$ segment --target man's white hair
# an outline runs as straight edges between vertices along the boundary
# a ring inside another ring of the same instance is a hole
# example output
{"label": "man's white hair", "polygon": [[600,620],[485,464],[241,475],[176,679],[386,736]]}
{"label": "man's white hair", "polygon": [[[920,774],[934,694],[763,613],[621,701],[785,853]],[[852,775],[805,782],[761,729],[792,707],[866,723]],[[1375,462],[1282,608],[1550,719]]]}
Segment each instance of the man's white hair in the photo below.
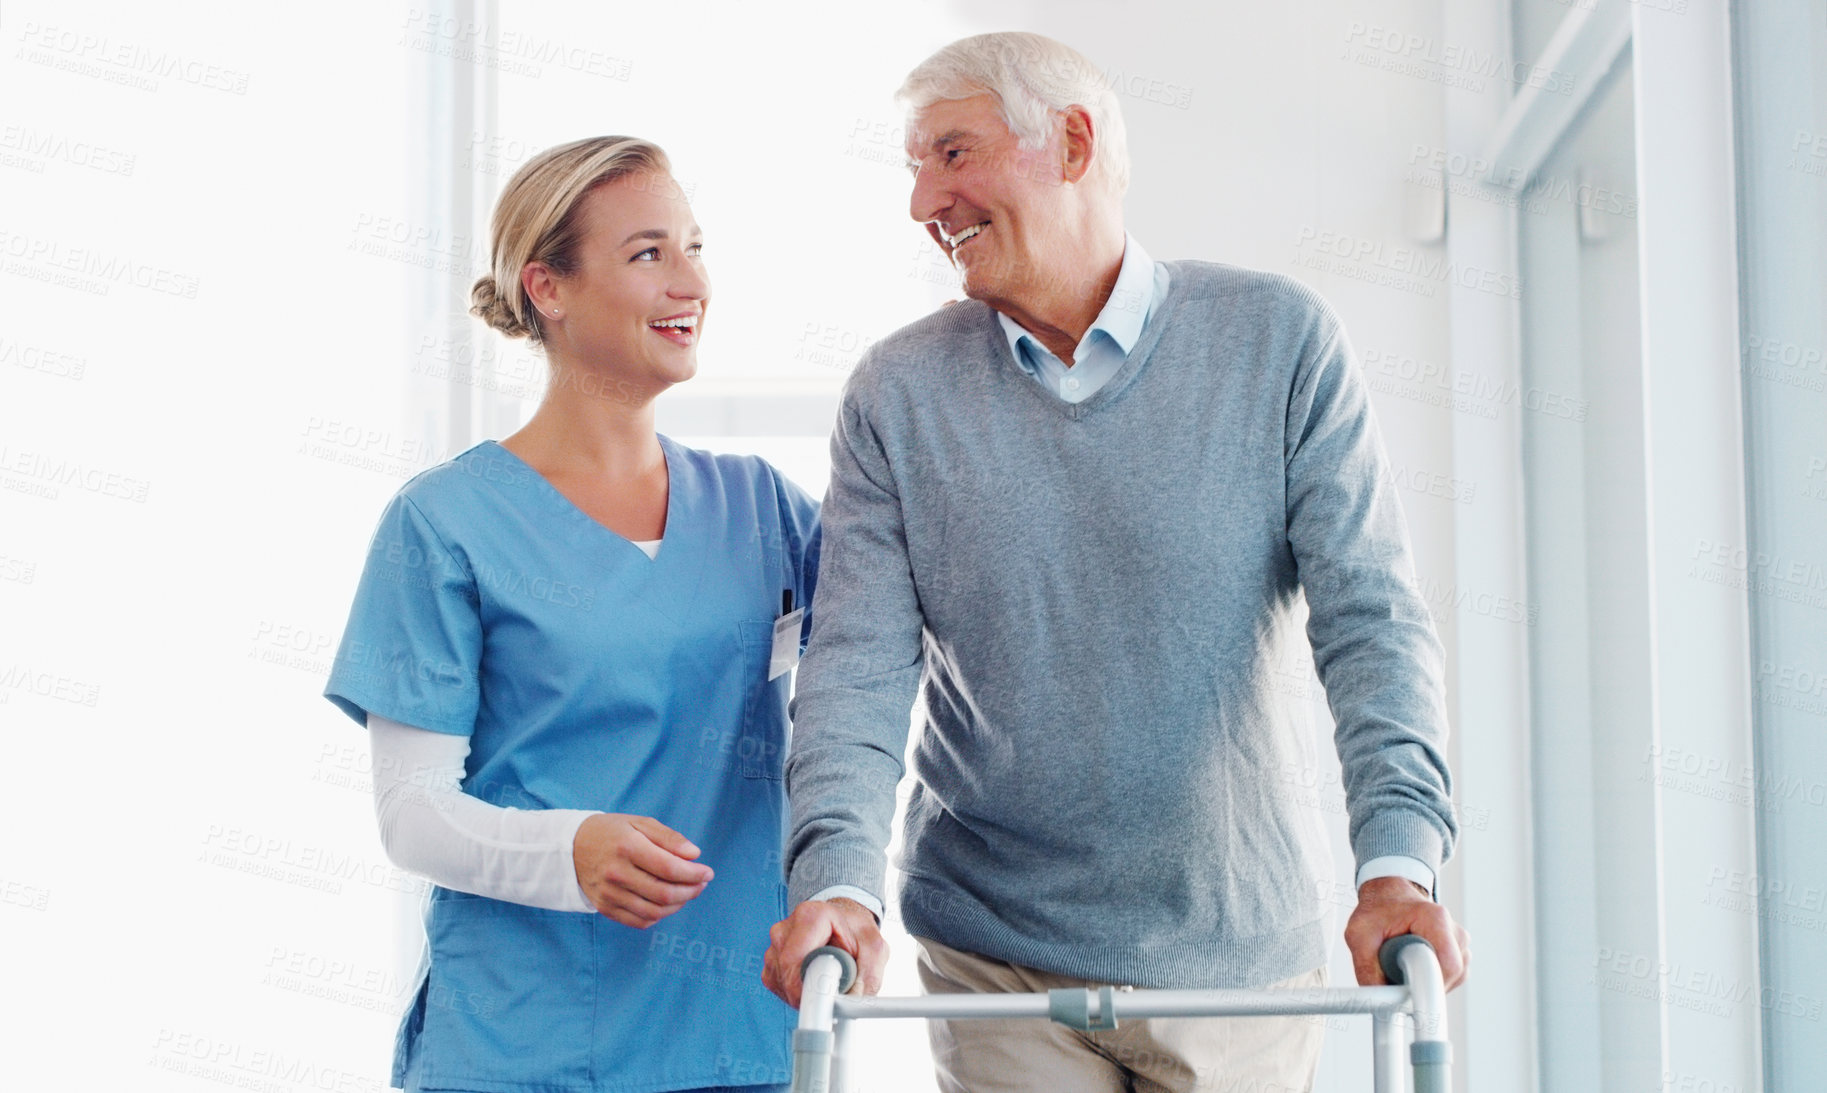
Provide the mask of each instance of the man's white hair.
{"label": "man's white hair", "polygon": [[963,99],[988,92],[998,100],[1003,120],[1023,148],[1043,147],[1050,133],[1053,114],[1075,104],[1087,109],[1094,131],[1094,160],[1119,195],[1126,191],[1130,171],[1124,124],[1115,92],[1101,70],[1081,53],[1062,43],[1034,33],[997,32],[960,39],[942,48],[911,71],[894,97],[909,114],[924,110],[936,102]]}

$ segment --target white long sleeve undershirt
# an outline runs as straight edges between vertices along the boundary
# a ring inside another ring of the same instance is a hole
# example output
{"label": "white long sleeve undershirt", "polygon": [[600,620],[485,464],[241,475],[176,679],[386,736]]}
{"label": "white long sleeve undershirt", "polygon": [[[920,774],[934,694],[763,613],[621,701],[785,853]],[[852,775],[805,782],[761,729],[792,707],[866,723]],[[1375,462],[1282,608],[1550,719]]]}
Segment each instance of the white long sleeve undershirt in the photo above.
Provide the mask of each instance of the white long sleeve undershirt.
{"label": "white long sleeve undershirt", "polygon": [[408,726],[369,713],[375,805],[382,843],[390,860],[449,889],[550,910],[595,913],[577,882],[572,851],[577,830],[593,811],[569,809],[522,810],[494,805],[460,792],[469,746],[469,738]]}

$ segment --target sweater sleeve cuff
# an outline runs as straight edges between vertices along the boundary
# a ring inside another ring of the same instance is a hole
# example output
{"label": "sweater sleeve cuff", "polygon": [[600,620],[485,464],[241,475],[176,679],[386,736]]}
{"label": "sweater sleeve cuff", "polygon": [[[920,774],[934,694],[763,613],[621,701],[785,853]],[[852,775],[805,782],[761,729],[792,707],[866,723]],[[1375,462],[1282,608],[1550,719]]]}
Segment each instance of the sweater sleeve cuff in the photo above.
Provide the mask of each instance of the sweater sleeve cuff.
{"label": "sweater sleeve cuff", "polygon": [[1398,808],[1382,810],[1373,815],[1353,834],[1352,841],[1361,879],[1369,879],[1363,875],[1364,867],[1379,859],[1398,856],[1412,859],[1437,876],[1445,855],[1445,836],[1433,822],[1414,811]]}
{"label": "sweater sleeve cuff", "polygon": [[[858,847],[815,846],[792,862],[788,887],[789,907],[796,907],[799,903],[819,898],[828,890],[836,887],[855,888],[872,895],[884,889],[886,862],[881,852]],[[880,897],[874,897],[875,906],[883,906]]]}

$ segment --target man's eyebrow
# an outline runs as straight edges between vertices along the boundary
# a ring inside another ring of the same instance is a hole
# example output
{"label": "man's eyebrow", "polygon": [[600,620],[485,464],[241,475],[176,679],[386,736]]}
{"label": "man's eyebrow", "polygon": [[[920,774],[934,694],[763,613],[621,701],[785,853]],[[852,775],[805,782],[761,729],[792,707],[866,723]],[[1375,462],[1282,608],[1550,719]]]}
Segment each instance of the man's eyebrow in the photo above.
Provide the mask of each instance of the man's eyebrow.
{"label": "man's eyebrow", "polygon": [[935,150],[942,150],[948,146],[974,139],[975,135],[969,131],[959,128],[954,128],[929,141],[929,147]]}

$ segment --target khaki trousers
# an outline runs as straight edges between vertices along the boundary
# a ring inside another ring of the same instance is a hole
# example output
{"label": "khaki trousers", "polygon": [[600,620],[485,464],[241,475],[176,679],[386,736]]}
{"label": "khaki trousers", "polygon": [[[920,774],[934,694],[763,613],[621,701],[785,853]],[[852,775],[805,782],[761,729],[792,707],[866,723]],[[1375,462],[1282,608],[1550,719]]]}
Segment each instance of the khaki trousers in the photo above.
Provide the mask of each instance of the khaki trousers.
{"label": "khaki trousers", "polygon": [[[1324,1017],[1169,1018],[1123,1021],[1116,1030],[1084,1032],[1044,1020],[929,1020],[929,1032],[940,1089],[950,1093],[1310,1093],[1324,1030]],[[920,978],[927,993],[1023,993],[1103,984],[1014,965],[957,950],[929,939],[918,938]],[[1325,967],[1267,986],[1278,989],[1325,987]]]}

